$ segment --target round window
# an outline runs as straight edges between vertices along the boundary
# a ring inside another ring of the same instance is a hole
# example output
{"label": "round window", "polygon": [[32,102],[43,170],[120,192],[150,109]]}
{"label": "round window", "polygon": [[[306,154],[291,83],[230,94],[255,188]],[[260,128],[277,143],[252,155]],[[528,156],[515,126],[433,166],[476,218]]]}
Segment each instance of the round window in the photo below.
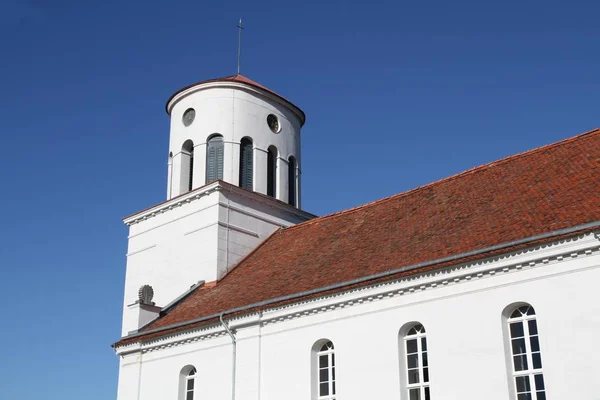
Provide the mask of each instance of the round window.
{"label": "round window", "polygon": [[280,129],[281,129],[279,121],[277,117],[278,116],[272,115],[274,114],[269,114],[267,118],[267,123],[270,129],[275,133],[279,133]]}
{"label": "round window", "polygon": [[183,115],[183,123],[186,127],[191,125],[195,118],[195,110],[192,108],[190,108],[186,110]]}

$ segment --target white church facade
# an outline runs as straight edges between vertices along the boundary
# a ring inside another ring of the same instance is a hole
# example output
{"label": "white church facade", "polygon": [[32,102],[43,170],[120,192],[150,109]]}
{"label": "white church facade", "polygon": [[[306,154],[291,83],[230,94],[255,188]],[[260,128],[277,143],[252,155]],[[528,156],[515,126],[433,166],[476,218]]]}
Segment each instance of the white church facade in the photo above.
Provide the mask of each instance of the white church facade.
{"label": "white church facade", "polygon": [[363,400],[367,399],[432,400],[491,400],[600,399],[596,378],[600,370],[600,302],[594,288],[600,279],[600,129],[500,160],[398,195],[320,218],[301,210],[301,172],[300,131],[306,115],[287,99],[241,75],[192,84],[176,93],[166,102],[171,124],[166,201],[125,218],[129,231],[122,336],[113,346],[120,359],[118,400]]}

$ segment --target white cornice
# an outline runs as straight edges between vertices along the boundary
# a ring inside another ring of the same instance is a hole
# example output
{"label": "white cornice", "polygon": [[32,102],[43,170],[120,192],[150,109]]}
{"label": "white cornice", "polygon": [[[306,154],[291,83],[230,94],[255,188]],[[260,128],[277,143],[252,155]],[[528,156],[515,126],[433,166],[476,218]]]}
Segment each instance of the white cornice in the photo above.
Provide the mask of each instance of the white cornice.
{"label": "white cornice", "polygon": [[129,226],[163,213],[186,204],[220,190],[221,184],[220,186],[219,181],[215,181],[198,189],[189,192],[183,195],[174,198],[129,216],[123,219],[124,223]]}
{"label": "white cornice", "polygon": [[[492,277],[531,269],[568,260],[600,254],[600,231],[531,247],[468,263],[463,263],[447,268],[435,270],[328,295],[297,302],[233,318],[229,322],[232,329],[259,324],[264,326],[299,318],[363,304],[412,294]],[[219,324],[215,324],[181,331],[146,341],[138,342],[139,346],[127,345],[116,348],[118,354],[140,351],[144,353],[204,340],[226,334]]]}
{"label": "white cornice", "polygon": [[264,312],[263,325],[299,318],[303,316],[321,313],[351,306],[420,292],[486,278],[525,270],[600,253],[600,242],[597,235],[588,234],[545,244],[468,263],[462,263],[451,267],[429,271],[424,273],[351,290],[270,309],[268,312]]}
{"label": "white cornice", "polygon": [[216,181],[197,189],[195,189],[183,195],[176,197],[147,209],[131,215],[123,219],[124,223],[130,226],[166,212],[209,195],[215,192],[228,192],[233,193],[238,196],[248,198],[262,203],[270,207],[305,220],[313,219],[315,215],[299,209],[282,202],[235,186],[222,181]]}

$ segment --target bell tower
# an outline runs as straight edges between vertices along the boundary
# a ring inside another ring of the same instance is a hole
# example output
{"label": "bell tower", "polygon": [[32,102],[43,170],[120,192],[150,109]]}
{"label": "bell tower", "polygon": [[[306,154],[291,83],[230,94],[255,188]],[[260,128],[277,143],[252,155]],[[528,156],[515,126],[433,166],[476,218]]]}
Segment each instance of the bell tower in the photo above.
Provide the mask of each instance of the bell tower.
{"label": "bell tower", "polygon": [[167,114],[171,117],[167,191],[167,199],[173,198],[218,179],[274,198],[300,208],[301,167],[300,144],[300,130],[305,121],[305,115],[300,109],[281,96],[259,84],[241,75],[200,82],[181,89],[171,96],[166,105]]}
{"label": "bell tower", "polygon": [[[201,284],[217,285],[238,262],[278,229],[311,219],[314,215],[301,210],[301,173],[300,130],[305,121],[305,113],[283,97],[240,74],[233,76],[199,82],[179,90],[167,100],[166,110],[171,119],[168,164],[167,201],[124,218],[129,231],[122,334],[126,335],[139,329],[192,288]],[[140,293],[152,293],[152,305]]]}

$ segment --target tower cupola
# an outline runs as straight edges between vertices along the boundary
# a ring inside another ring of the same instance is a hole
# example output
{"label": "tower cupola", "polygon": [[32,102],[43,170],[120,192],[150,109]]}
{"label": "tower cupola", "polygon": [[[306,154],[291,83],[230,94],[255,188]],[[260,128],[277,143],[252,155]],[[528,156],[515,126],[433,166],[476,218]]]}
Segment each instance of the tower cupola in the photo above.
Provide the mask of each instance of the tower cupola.
{"label": "tower cupola", "polygon": [[181,195],[216,180],[222,180],[245,189],[264,194],[300,208],[301,167],[300,142],[300,131],[305,121],[305,113],[283,97],[242,75],[235,75],[227,77],[199,82],[181,89],[171,96],[166,105],[166,111],[171,116],[168,170],[167,199]]}

